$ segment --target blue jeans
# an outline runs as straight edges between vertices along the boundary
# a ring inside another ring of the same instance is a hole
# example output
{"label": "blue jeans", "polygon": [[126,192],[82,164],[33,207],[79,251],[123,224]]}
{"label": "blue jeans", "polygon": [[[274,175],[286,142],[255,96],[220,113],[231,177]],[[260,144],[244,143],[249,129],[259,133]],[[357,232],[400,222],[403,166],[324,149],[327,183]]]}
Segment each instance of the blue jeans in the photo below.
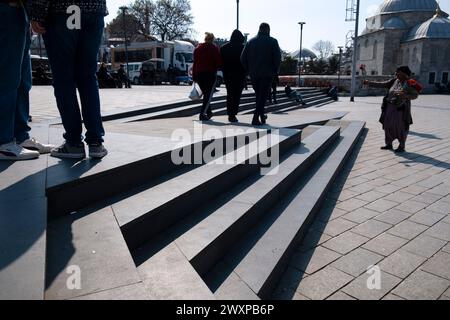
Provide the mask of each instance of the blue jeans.
{"label": "blue jeans", "polygon": [[29,138],[30,127],[28,126],[29,112],[29,92],[32,84],[31,75],[31,64],[29,50],[30,44],[29,21],[23,8],[12,7],[5,3],[0,3],[0,42],[2,46],[0,57],[0,145],[11,142],[15,139],[17,143],[21,143]]}
{"label": "blue jeans", "polygon": [[[97,58],[104,28],[104,19],[103,15],[81,13],[81,30],[71,30],[67,28],[67,20],[70,15],[60,14],[51,16],[45,24],[46,32],[43,36],[53,75],[53,86],[57,104],[65,131],[64,137],[70,145],[79,145],[83,141],[82,130],[82,117],[86,128],[86,144],[102,143],[105,132],[102,124],[98,83],[96,75],[97,67]],[[77,88],[80,96],[81,113],[77,98]]]}

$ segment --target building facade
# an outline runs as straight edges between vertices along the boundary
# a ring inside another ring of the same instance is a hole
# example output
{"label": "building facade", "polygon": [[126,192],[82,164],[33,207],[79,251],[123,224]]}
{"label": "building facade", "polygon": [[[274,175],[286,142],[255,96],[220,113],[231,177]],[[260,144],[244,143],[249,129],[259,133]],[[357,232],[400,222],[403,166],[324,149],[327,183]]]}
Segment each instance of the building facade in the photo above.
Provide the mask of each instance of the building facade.
{"label": "building facade", "polygon": [[376,15],[366,19],[366,28],[358,39],[357,54],[357,63],[360,76],[391,76],[399,65],[408,65],[416,77],[425,87],[425,92],[432,92],[438,83],[448,85],[450,68],[450,24],[449,15],[441,10],[436,0],[386,0],[381,5]]}

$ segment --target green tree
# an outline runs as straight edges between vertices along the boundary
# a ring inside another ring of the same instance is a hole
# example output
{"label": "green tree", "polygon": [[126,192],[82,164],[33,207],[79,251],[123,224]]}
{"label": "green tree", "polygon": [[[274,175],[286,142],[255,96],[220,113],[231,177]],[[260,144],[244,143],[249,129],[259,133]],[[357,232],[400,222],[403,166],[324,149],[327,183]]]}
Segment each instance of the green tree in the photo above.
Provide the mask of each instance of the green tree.
{"label": "green tree", "polygon": [[280,75],[293,75],[297,74],[298,66],[298,61],[290,56],[288,55],[286,55],[282,61],[280,67]]}

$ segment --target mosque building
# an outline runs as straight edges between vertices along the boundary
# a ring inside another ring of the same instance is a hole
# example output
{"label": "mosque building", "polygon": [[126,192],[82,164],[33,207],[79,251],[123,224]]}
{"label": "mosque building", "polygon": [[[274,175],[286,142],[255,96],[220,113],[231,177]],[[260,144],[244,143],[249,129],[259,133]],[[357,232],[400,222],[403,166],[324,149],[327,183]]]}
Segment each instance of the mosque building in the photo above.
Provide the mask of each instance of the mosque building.
{"label": "mosque building", "polygon": [[357,62],[359,75],[370,76],[383,76],[392,75],[398,65],[408,65],[418,80],[424,85],[427,92],[433,92],[437,84],[448,84],[450,69],[450,22],[449,15],[441,10],[436,0],[385,0],[380,6],[375,16],[366,19],[366,28],[358,39],[357,54]]}

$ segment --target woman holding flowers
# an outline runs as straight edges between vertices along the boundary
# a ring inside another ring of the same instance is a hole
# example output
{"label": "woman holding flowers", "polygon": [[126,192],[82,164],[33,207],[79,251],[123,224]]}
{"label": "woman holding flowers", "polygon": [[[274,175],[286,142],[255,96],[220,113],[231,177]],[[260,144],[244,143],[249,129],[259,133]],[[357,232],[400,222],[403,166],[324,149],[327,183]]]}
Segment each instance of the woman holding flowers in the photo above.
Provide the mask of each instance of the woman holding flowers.
{"label": "woman holding flowers", "polygon": [[364,84],[373,87],[390,89],[388,93],[383,100],[382,113],[380,121],[383,125],[385,133],[385,146],[380,149],[384,150],[393,150],[393,140],[399,140],[399,147],[394,151],[397,153],[405,152],[406,142],[410,126],[413,123],[411,113],[411,100],[417,99],[422,88],[420,84],[411,78],[412,73],[408,66],[402,66],[397,69],[396,74],[396,78],[386,82],[378,82],[364,81]]}

